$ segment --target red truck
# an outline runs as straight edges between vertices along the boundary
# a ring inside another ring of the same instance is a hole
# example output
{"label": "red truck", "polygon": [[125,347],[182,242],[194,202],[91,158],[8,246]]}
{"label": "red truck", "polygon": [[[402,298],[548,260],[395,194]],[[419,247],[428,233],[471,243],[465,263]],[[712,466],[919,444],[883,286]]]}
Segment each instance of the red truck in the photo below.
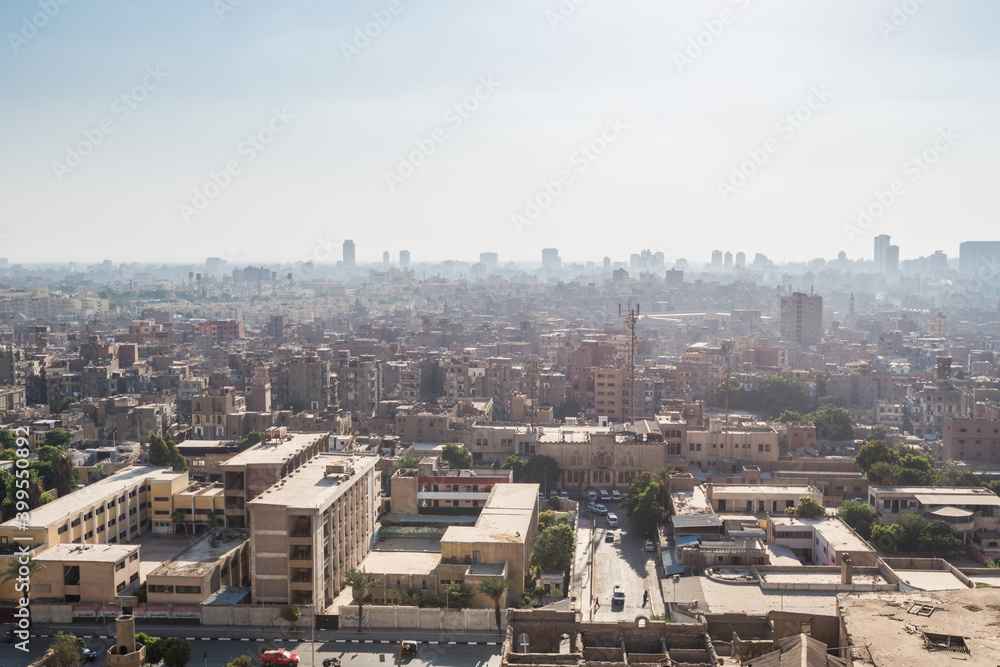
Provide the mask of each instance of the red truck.
{"label": "red truck", "polygon": [[299,665],[300,659],[298,655],[283,649],[271,649],[259,652],[258,658],[260,665],[286,665],[296,667]]}

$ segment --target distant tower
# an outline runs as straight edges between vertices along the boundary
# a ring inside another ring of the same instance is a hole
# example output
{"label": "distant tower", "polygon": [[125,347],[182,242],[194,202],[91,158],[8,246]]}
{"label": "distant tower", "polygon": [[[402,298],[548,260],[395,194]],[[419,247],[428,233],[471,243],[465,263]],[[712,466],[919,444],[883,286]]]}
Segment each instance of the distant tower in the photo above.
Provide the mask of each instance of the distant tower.
{"label": "distant tower", "polygon": [[343,262],[344,266],[349,267],[355,266],[355,245],[353,240],[345,240],[343,244]]}
{"label": "distant tower", "polygon": [[382,262],[384,266],[388,267],[390,265],[391,261],[391,257],[389,251],[384,251],[383,254]]}
{"label": "distant tower", "polygon": [[722,267],[723,261],[723,254],[721,250],[713,250],[711,256],[711,266],[717,269]]}
{"label": "distant tower", "polygon": [[399,253],[399,266],[402,268],[409,268],[410,264],[410,251],[406,250],[401,250]]}
{"label": "distant tower", "polygon": [[736,253],[735,258],[735,265],[737,269],[744,269],[746,265],[746,257],[744,252],[741,251]]}
{"label": "distant tower", "polygon": [[887,268],[889,259],[890,245],[891,236],[883,234],[875,237],[874,242],[874,251],[873,256],[875,272],[883,274],[887,272]]}
{"label": "distant tower", "polygon": [[724,255],[724,267],[727,271],[732,269],[733,263],[733,255],[731,251],[726,251]]}
{"label": "distant tower", "polygon": [[117,635],[116,644],[107,651],[107,663],[112,667],[140,667],[145,657],[145,646],[135,643],[135,618],[130,614],[121,614],[116,619]]}
{"label": "distant tower", "polygon": [[558,270],[561,266],[561,259],[556,248],[546,248],[542,250],[542,261],[543,269],[547,269]]}

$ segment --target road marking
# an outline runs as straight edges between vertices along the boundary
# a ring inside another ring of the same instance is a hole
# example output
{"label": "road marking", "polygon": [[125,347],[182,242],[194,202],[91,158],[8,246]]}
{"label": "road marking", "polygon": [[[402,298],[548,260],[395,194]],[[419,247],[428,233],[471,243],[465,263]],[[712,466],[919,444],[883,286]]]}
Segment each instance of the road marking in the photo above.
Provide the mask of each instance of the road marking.
{"label": "road marking", "polygon": [[200,640],[203,641],[210,641],[213,639],[211,638],[204,637]]}
{"label": "road marking", "polygon": [[335,642],[338,643],[346,643],[347,640],[343,639],[336,639]]}
{"label": "road marking", "polygon": [[217,639],[221,641],[229,641],[232,639],[228,637],[221,637]]}
{"label": "road marking", "polygon": [[459,642],[453,641],[449,641],[448,644],[451,645],[455,645]]}
{"label": "road marking", "polygon": [[440,643],[437,641],[430,641],[426,642],[429,644],[436,645]]}
{"label": "road marking", "polygon": [[197,639],[193,637],[186,637],[185,640],[188,641],[194,641]]}
{"label": "road marking", "polygon": [[366,644],[370,644],[373,643],[373,640],[364,640],[365,645]]}
{"label": "road marking", "polygon": [[487,642],[487,645],[491,646],[495,646],[500,645],[496,642]]}
{"label": "road marking", "polygon": [[391,643],[390,640],[380,640],[380,643],[383,644],[389,644]]}
{"label": "road marking", "polygon": [[251,640],[248,638],[240,638],[240,642],[241,641],[249,642]]}

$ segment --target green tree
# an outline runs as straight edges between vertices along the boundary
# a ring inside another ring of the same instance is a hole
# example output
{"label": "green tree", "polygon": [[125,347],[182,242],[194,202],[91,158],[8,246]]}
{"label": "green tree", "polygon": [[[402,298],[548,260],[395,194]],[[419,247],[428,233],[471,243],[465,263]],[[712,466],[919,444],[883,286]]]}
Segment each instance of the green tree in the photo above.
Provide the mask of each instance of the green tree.
{"label": "green tree", "polygon": [[0,573],[0,583],[5,583],[15,580],[21,576],[21,567],[26,568],[28,579],[32,578],[35,574],[39,574],[46,571],[46,565],[29,556],[27,562],[23,564],[19,562],[19,558],[12,558],[7,561],[7,565]]}
{"label": "green tree", "polygon": [[509,455],[500,469],[506,469],[513,470],[513,481],[516,483],[522,483],[524,480],[524,473],[525,461],[515,455]]}
{"label": "green tree", "polygon": [[145,633],[137,633],[135,639],[138,644],[142,644],[146,650],[146,655],[145,662],[149,665],[157,665],[163,661],[163,644],[160,639],[152,637]]}
{"label": "green tree", "polygon": [[0,429],[0,447],[4,450],[12,450],[16,448],[16,436],[7,429]]}
{"label": "green tree", "polygon": [[158,643],[162,643],[162,661],[166,667],[185,667],[191,659],[191,649],[187,640],[181,637],[171,637],[160,640]]}
{"label": "green tree", "polygon": [[662,503],[658,485],[650,484],[640,494],[634,509],[630,515],[630,519],[643,537],[650,537],[656,532],[658,524],[666,520],[667,513]]}
{"label": "green tree", "polygon": [[147,604],[148,596],[148,591],[146,582],[144,581],[136,590],[135,595],[137,599],[138,604],[143,605]]}
{"label": "green tree", "polygon": [[800,518],[814,518],[826,515],[825,507],[809,496],[803,496],[799,498],[799,502],[798,506],[786,508],[785,513],[788,515]]}
{"label": "green tree", "polygon": [[896,551],[905,538],[905,529],[900,525],[895,523],[887,525],[876,525],[872,527],[871,534],[871,542],[880,549],[884,551]]}
{"label": "green tree", "polygon": [[227,663],[226,663],[225,667],[253,667],[253,662],[248,655],[244,654],[237,657]]}
{"label": "green tree", "polygon": [[792,422],[799,422],[805,420],[801,413],[790,410],[785,410],[778,416],[777,421],[785,423]]}
{"label": "green tree", "polygon": [[450,443],[444,445],[441,457],[442,461],[446,464],[449,469],[467,469],[472,467],[472,457],[468,450],[461,444]]}
{"label": "green tree", "polygon": [[901,475],[903,468],[897,463],[891,463],[884,461],[876,461],[870,468],[867,473],[867,477],[871,483],[879,485],[890,486],[896,485],[898,479]]}
{"label": "green tree", "polygon": [[816,428],[816,436],[818,440],[843,441],[854,439],[854,420],[850,413],[843,408],[829,407],[823,407],[809,414],[805,418],[813,423]]}
{"label": "green tree", "polygon": [[980,479],[974,472],[960,467],[953,464],[950,464],[935,472],[933,484],[939,486],[964,487],[971,487],[980,486]]}
{"label": "green tree", "polygon": [[72,404],[79,402],[76,398],[69,396],[61,399],[50,404],[50,412],[53,414],[59,414],[63,412]]}
{"label": "green tree", "polygon": [[414,589],[403,589],[395,592],[393,597],[396,603],[403,606],[410,606],[423,607],[426,603],[426,595],[422,590]]}
{"label": "green tree", "polygon": [[213,528],[222,526],[224,524],[224,520],[220,518],[216,512],[212,510],[208,510],[205,514],[206,514],[206,531],[212,530]]}
{"label": "green tree", "polygon": [[962,541],[953,534],[947,522],[943,520],[938,519],[928,522],[922,529],[919,539],[919,544],[922,550],[943,554],[958,552],[962,547]]}
{"label": "green tree", "polygon": [[55,479],[55,485],[57,493],[60,497],[64,497],[73,491],[77,487],[74,472],[74,467],[69,452],[62,450],[51,460],[52,469]]}
{"label": "green tree", "polygon": [[65,448],[69,446],[72,440],[72,434],[64,430],[57,429],[53,429],[45,432],[45,445],[61,448]]}
{"label": "green tree", "polygon": [[499,576],[493,576],[485,579],[480,582],[477,587],[479,591],[492,599],[494,603],[495,611],[495,617],[498,633],[502,632],[501,627],[502,623],[501,608],[501,603],[507,588],[507,582],[506,578]]}
{"label": "green tree", "polygon": [[86,644],[84,640],[72,634],[58,632],[49,649],[53,652],[45,664],[50,667],[76,667],[82,663],[82,652],[86,648]]}
{"label": "green tree", "polygon": [[62,448],[56,447],[49,445],[42,445],[37,449],[36,453],[38,461],[49,463],[64,451]]}
{"label": "green tree", "polygon": [[288,605],[281,607],[279,613],[279,617],[290,624],[288,630],[294,632],[296,629],[296,624],[301,617],[301,611],[299,607]]}
{"label": "green tree", "polygon": [[256,445],[265,440],[266,434],[259,431],[252,431],[238,441],[238,447],[240,451],[244,451]]}
{"label": "green tree", "polygon": [[557,488],[561,477],[561,469],[558,463],[554,458],[549,456],[540,455],[529,458],[524,466],[523,473],[523,478],[526,483],[535,483],[539,484],[543,491],[549,491]]}
{"label": "green tree", "polygon": [[571,519],[569,515],[565,513],[559,513],[552,509],[539,512],[538,523],[539,531],[543,531],[551,526],[558,524],[562,524],[571,525]]}
{"label": "green tree", "polygon": [[873,508],[866,502],[858,502],[848,500],[841,504],[839,511],[839,515],[844,522],[858,533],[862,538],[869,539],[871,536],[872,528],[877,519],[877,515]]}
{"label": "green tree", "polygon": [[924,527],[924,521],[921,515],[915,512],[906,512],[898,515],[895,523],[903,527],[904,532],[899,543],[900,548],[909,551],[917,549],[919,545],[919,541]]}
{"label": "green tree", "polygon": [[879,424],[874,426],[870,429],[867,437],[866,438],[866,442],[879,441],[885,442],[890,433],[890,429],[884,425]]}
{"label": "green tree", "polygon": [[183,526],[185,535],[187,537],[189,537],[188,532],[188,526],[185,514],[179,510],[174,510],[170,516],[172,521],[175,525],[175,533],[177,526]]}
{"label": "green tree", "polygon": [[414,456],[410,457],[406,456],[402,456],[397,458],[398,467],[402,469],[417,469],[422,459],[420,456]]}
{"label": "green tree", "polygon": [[808,410],[811,404],[811,400],[804,388],[802,382],[796,379],[780,377],[770,377],[762,382],[751,399],[751,407],[763,412],[767,418],[772,419],[786,410],[803,413]]}
{"label": "green tree", "polygon": [[362,569],[353,568],[347,572],[343,585],[345,587],[350,586],[352,589],[353,600],[358,606],[358,632],[360,633],[362,629],[362,621],[363,607],[364,603],[369,601],[373,598],[367,592],[376,585],[376,578]]}
{"label": "green tree", "polygon": [[164,436],[160,436],[151,430],[148,435],[149,443],[149,459],[150,465],[164,467],[172,467],[175,472],[182,472],[187,470],[186,462],[183,456],[178,450],[175,442],[169,432]]}
{"label": "green tree", "polygon": [[899,463],[899,456],[897,452],[890,448],[882,441],[870,441],[863,445],[854,459],[855,463],[866,475],[871,468],[876,462],[883,461],[889,463]]}
{"label": "green tree", "polygon": [[453,581],[447,588],[446,602],[448,609],[463,609],[468,608],[470,602],[473,594],[471,587],[461,581]]}
{"label": "green tree", "polygon": [[566,524],[556,524],[539,533],[536,538],[531,557],[531,564],[543,570],[556,570],[564,572],[570,568],[575,548],[575,539],[572,527]]}

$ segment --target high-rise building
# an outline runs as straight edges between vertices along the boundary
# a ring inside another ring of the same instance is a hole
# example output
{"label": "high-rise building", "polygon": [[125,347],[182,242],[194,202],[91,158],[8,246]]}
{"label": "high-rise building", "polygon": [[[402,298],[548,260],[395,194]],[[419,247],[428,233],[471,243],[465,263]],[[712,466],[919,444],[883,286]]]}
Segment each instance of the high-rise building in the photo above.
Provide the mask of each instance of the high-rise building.
{"label": "high-rise building", "polygon": [[343,262],[344,266],[349,267],[355,266],[355,245],[353,240],[345,240],[343,244]]}
{"label": "high-rise building", "polygon": [[967,274],[971,274],[985,271],[992,275],[996,274],[1000,265],[1000,241],[968,241],[960,244],[959,255],[959,272]]}
{"label": "high-rise building", "polygon": [[556,248],[546,248],[542,250],[542,263],[543,269],[549,269],[556,270],[561,268],[561,259]]}
{"label": "high-rise building", "polygon": [[399,264],[401,268],[409,268],[410,264],[410,251],[406,250],[401,250],[399,254]]}
{"label": "high-rise building", "polygon": [[497,252],[485,252],[480,254],[479,261],[489,270],[494,270],[497,268],[499,259]]}
{"label": "high-rise building", "polygon": [[733,255],[731,251],[726,251],[724,255],[724,268],[727,270],[731,270],[733,265]]}
{"label": "high-rise building", "polygon": [[890,245],[886,254],[884,273],[889,276],[894,276],[898,274],[899,264],[899,245]]}
{"label": "high-rise building", "polygon": [[746,257],[744,252],[741,251],[736,253],[735,258],[735,265],[737,269],[744,269],[746,264]]}
{"label": "high-rise building", "polygon": [[391,259],[389,251],[384,251],[383,254],[382,260],[383,266],[389,266],[391,262]]}
{"label": "high-rise building", "polygon": [[883,234],[875,237],[874,242],[874,254],[873,256],[875,272],[883,274],[886,273],[890,246],[890,236]]}
{"label": "high-rise building", "polygon": [[796,292],[788,296],[781,297],[780,318],[780,328],[782,339],[791,340],[807,345],[811,345],[819,342],[822,336],[822,297],[818,295],[807,294],[800,292]]}
{"label": "high-rise building", "polygon": [[721,250],[713,250],[711,256],[711,266],[714,268],[721,268],[723,260],[723,254]]}

